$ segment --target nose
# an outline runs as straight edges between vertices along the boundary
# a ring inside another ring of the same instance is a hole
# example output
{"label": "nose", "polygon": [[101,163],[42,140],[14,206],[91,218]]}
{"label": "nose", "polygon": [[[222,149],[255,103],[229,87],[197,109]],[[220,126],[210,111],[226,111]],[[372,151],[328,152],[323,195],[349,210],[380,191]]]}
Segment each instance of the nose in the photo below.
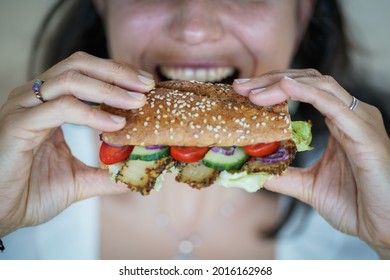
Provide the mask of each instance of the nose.
{"label": "nose", "polygon": [[213,5],[214,0],[180,0],[177,5],[169,28],[171,36],[176,40],[191,45],[197,45],[206,42],[210,42],[218,40],[223,37],[223,28],[219,18],[218,19],[217,11]]}

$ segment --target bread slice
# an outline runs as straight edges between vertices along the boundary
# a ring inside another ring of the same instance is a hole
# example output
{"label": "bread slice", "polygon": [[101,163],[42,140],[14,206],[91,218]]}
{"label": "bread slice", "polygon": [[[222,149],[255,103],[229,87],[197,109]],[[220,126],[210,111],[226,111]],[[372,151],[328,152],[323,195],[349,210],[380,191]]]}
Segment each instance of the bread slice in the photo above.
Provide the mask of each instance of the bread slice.
{"label": "bread slice", "polygon": [[113,132],[103,132],[102,138],[106,143],[120,145],[140,145],[199,146],[241,146],[258,143],[264,143],[291,139],[291,123],[287,102],[265,107],[254,105],[247,98],[236,93],[231,85],[204,83],[193,81],[167,81],[157,83],[156,88],[146,94],[147,102],[142,108],[133,110],[122,110],[102,104],[101,109],[110,113],[126,117],[127,123],[123,129]]}

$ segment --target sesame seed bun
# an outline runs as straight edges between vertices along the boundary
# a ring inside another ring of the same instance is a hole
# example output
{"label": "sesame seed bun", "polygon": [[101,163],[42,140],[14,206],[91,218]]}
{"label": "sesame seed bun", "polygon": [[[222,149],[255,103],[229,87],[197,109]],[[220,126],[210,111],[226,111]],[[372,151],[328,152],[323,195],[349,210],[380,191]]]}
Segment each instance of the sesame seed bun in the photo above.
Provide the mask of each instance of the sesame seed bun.
{"label": "sesame seed bun", "polygon": [[101,135],[106,143],[120,145],[151,145],[188,146],[241,146],[258,143],[264,143],[291,139],[291,120],[288,111],[288,104],[285,102],[272,106],[263,107],[252,104],[247,98],[236,93],[231,85],[204,83],[192,81],[167,81],[158,83],[155,89],[147,93],[147,102],[142,108],[133,110],[122,110],[102,104],[101,109],[110,113],[126,117],[127,123],[123,129],[113,132],[105,132]]}

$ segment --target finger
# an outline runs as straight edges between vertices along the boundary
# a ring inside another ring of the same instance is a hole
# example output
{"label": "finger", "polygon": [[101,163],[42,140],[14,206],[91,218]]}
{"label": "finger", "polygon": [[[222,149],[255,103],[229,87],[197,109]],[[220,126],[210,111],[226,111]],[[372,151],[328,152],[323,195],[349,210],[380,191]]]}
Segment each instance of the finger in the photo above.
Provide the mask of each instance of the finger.
{"label": "finger", "polygon": [[80,167],[77,168],[76,175],[77,180],[76,183],[76,200],[83,200],[94,196],[111,195],[124,193],[129,191],[129,190],[126,184],[113,182],[110,177],[109,172],[106,170],[89,167],[80,163]]}
{"label": "finger", "polygon": [[147,92],[154,88],[155,84],[152,74],[146,72],[142,70],[139,70],[125,63],[107,59],[101,59],[83,52],[76,52],[62,62],[59,63],[43,74],[39,78],[43,80],[47,80],[64,72],[71,70],[77,71],[85,75],[105,82],[109,84],[112,84],[130,91],[143,92]]}
{"label": "finger", "polygon": [[303,202],[311,205],[312,192],[313,180],[309,172],[306,172],[302,169],[291,167],[289,167],[285,174],[275,176],[268,180],[264,184],[264,188],[271,191],[283,194],[289,196],[293,197]]}
{"label": "finger", "polygon": [[[70,70],[44,82],[40,89],[41,96],[47,101],[53,100],[61,96],[66,95],[74,96],[81,100],[97,103],[104,103],[118,108],[127,109],[132,109],[141,107],[146,103],[146,98],[144,94],[125,90],[112,84],[108,84],[104,82],[87,76],[76,71]],[[35,95],[33,91],[30,89],[21,95],[9,100],[13,106],[28,108],[36,106],[42,103]]]}
{"label": "finger", "polygon": [[[295,79],[298,81],[312,86],[322,90],[338,98],[349,108],[352,104],[353,98],[333,77],[324,75],[326,76],[312,77],[310,78],[306,77],[302,77]],[[385,132],[382,115],[379,110],[375,107],[369,104],[363,102],[359,100],[357,107],[352,110],[363,120],[367,123],[375,126],[378,130]]]}
{"label": "finger", "polygon": [[369,125],[357,115],[354,111],[350,110],[344,102],[337,97],[314,86],[297,81],[288,77],[286,77],[281,80],[280,85],[281,89],[291,98],[299,101],[311,104],[341,130],[347,136],[351,139],[363,139],[365,135],[370,129]]}
{"label": "finger", "polygon": [[39,106],[34,107],[17,114],[17,119],[14,120],[14,127],[25,131],[38,132],[48,129],[58,127],[65,123],[69,123],[82,125],[86,125],[92,128],[105,131],[114,131],[120,129],[124,126],[126,121],[123,117],[112,115],[93,106],[89,106],[74,98],[69,96],[63,96],[52,101],[44,103]]}
{"label": "finger", "polygon": [[290,97],[287,93],[282,90],[279,83],[276,83],[265,87],[252,90],[248,96],[249,100],[253,103],[260,106],[271,106],[275,104],[277,104],[289,99]]}
{"label": "finger", "polygon": [[351,95],[332,77],[327,75],[320,75],[322,76],[312,77],[304,77],[306,76],[295,78],[295,80],[305,84],[310,85],[319,89],[327,93],[336,97],[342,101],[345,105],[349,107],[353,99]]}
{"label": "finger", "polygon": [[233,84],[235,91],[240,94],[245,96],[249,96],[253,92],[260,92],[264,89],[280,81],[283,77],[287,76],[292,78],[305,77],[314,77],[321,76],[321,73],[314,69],[289,69],[287,70],[281,70],[269,72],[258,77],[250,79],[236,79]]}

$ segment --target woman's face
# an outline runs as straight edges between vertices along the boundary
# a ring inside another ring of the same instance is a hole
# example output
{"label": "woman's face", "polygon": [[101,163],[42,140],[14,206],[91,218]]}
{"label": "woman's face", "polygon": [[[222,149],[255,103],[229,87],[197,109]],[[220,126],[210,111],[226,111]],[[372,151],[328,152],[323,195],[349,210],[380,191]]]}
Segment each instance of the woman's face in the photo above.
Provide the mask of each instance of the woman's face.
{"label": "woman's face", "polygon": [[229,76],[235,78],[252,77],[271,70],[288,68],[310,15],[313,0],[112,0],[108,1],[98,0],[96,2],[106,25],[110,54],[112,58],[123,61],[154,74],[157,79],[192,79],[204,81],[221,81]]}

